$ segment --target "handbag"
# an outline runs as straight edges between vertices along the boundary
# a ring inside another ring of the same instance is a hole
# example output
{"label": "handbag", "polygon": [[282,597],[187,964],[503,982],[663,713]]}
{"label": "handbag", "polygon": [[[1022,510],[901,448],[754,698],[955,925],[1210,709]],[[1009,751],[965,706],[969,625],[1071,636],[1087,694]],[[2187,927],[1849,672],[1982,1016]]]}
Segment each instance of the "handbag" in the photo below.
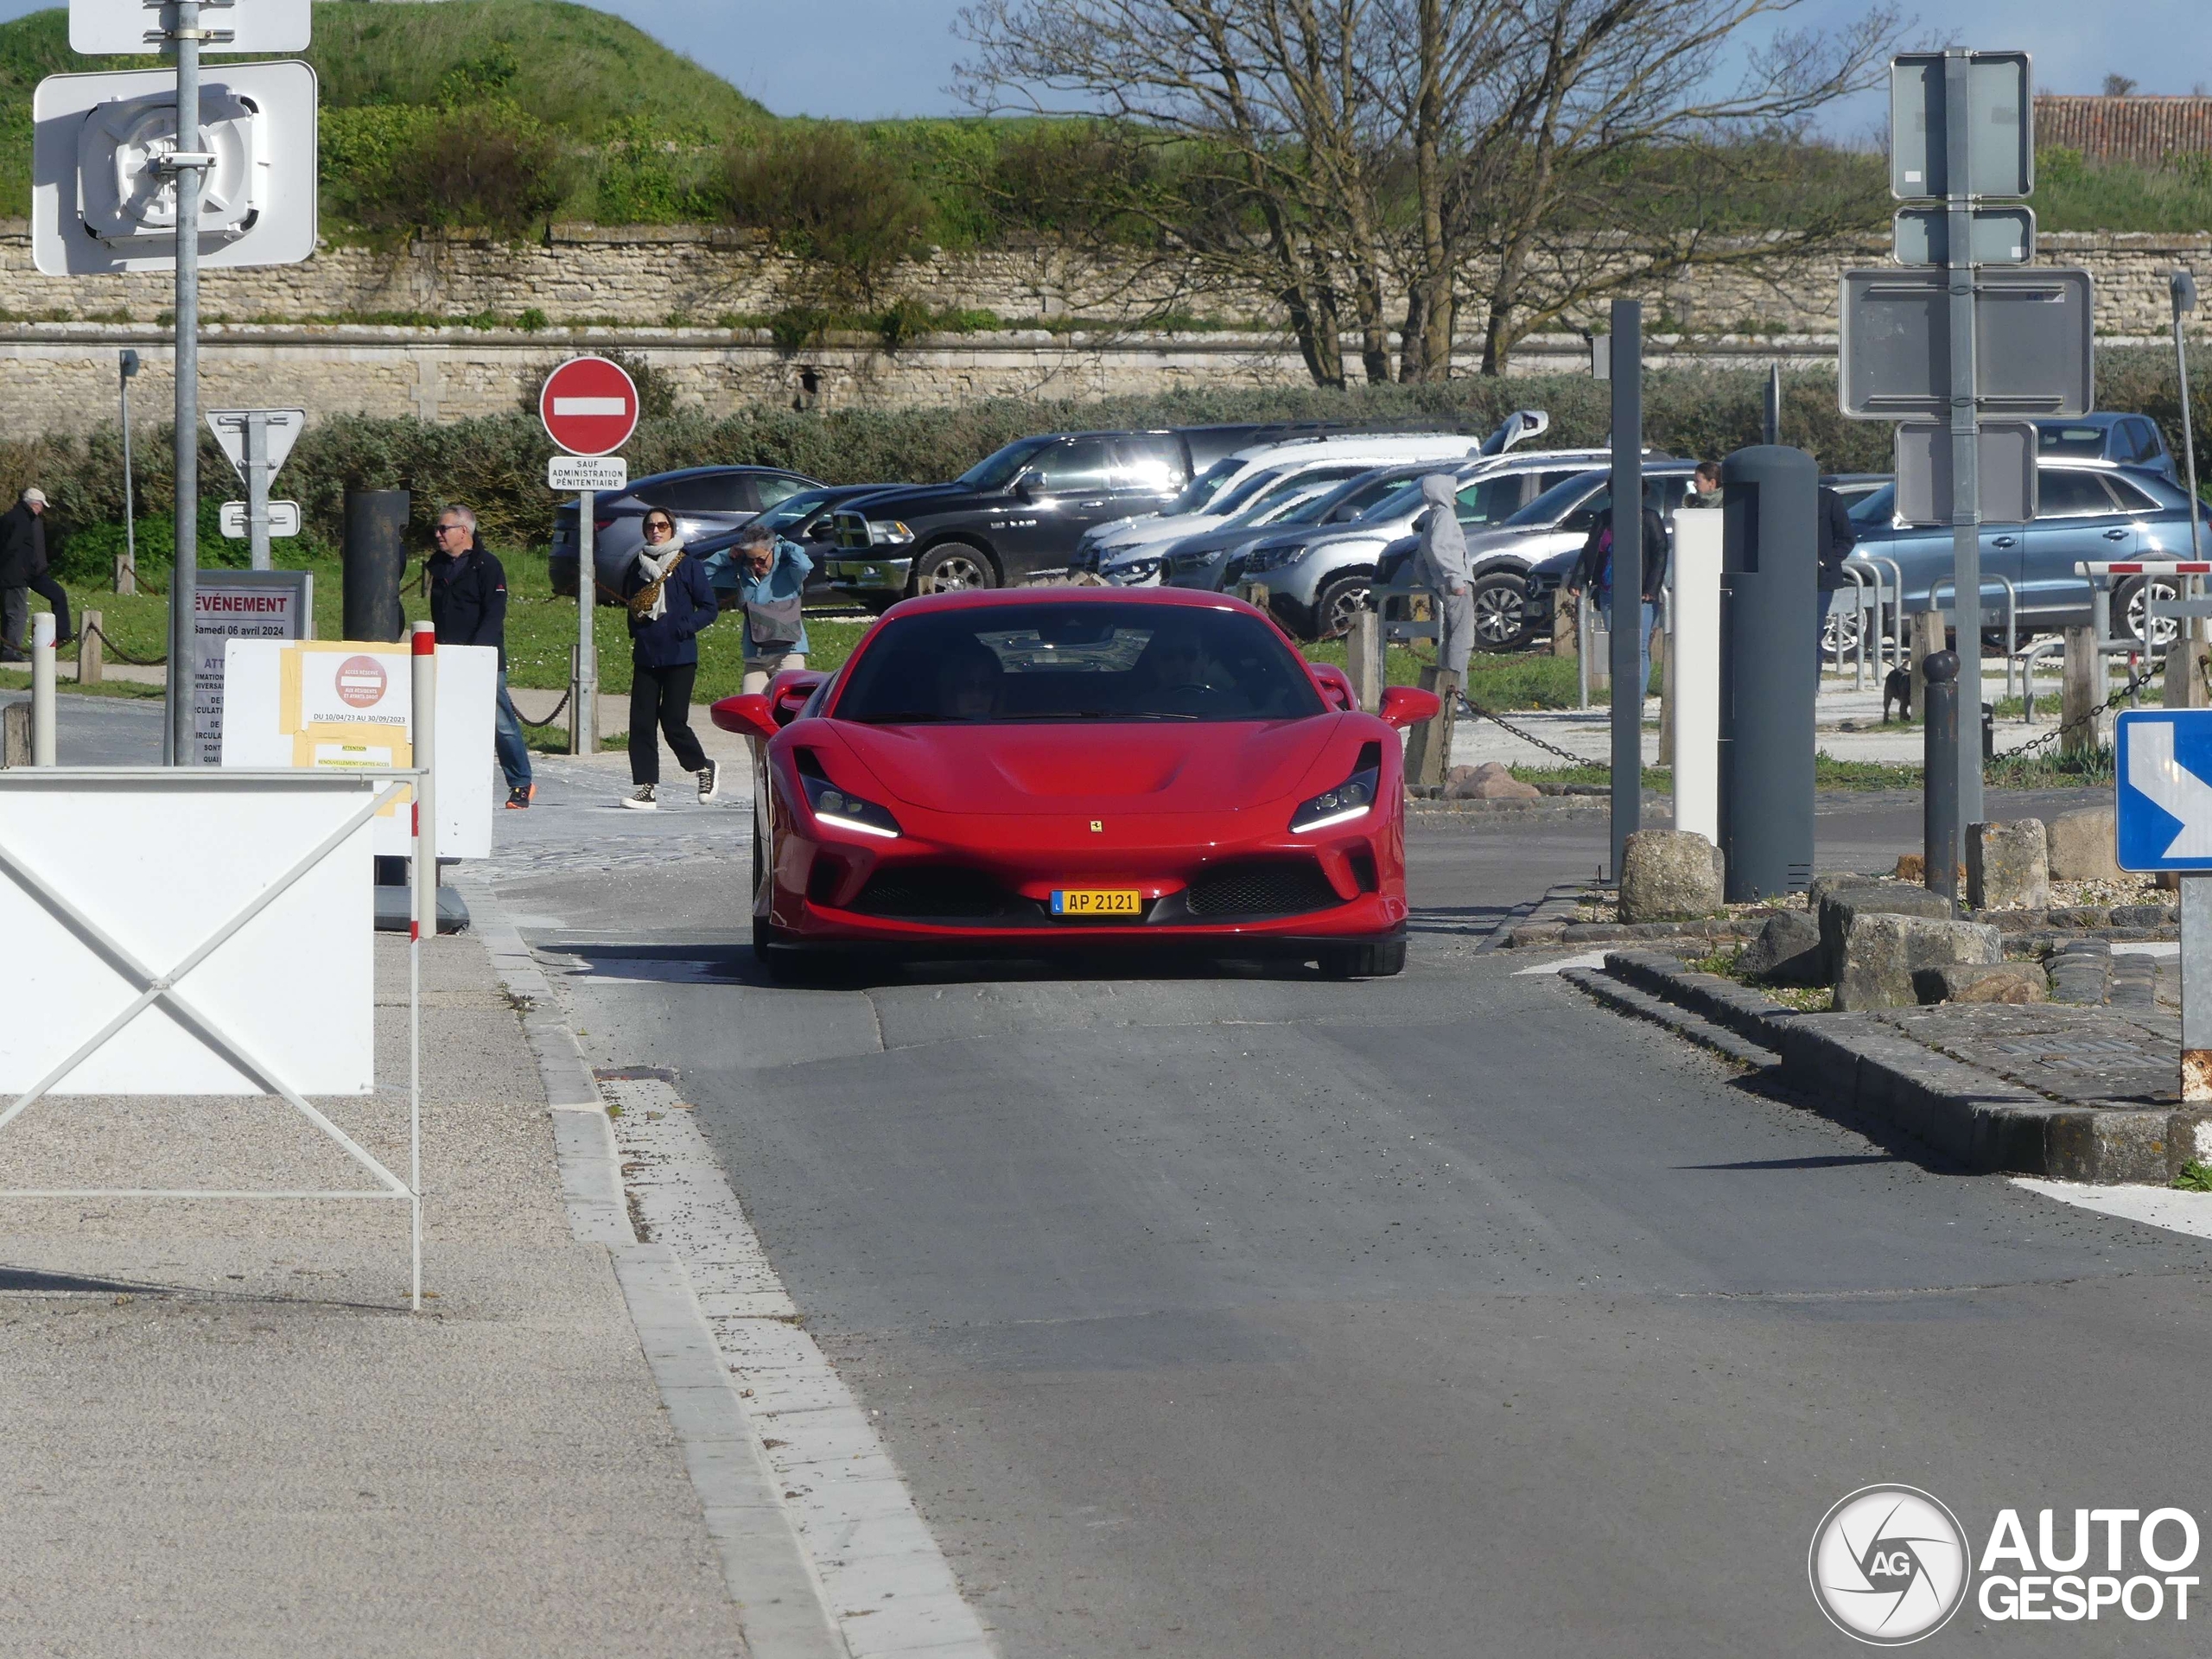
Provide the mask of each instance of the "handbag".
{"label": "handbag", "polygon": [[783,599],[760,598],[746,601],[747,638],[753,645],[778,652],[785,652],[797,644],[802,634],[803,594],[796,594]]}

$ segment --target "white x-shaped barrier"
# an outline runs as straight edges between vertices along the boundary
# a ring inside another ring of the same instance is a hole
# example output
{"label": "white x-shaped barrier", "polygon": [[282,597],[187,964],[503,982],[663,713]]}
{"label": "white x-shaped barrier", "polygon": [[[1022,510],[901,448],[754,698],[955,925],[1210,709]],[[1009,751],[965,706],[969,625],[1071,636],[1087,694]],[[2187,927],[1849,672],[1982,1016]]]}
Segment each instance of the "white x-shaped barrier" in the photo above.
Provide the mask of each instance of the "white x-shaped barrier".
{"label": "white x-shaped barrier", "polygon": [[0,769],[0,926],[8,1015],[0,1042],[1,1130],[47,1095],[273,1095],[285,1101],[372,1179],[372,1187],[315,1189],[0,1188],[0,1198],[377,1199],[405,1201],[412,1209],[410,1300],[419,1310],[421,1290],[419,926],[410,957],[410,1178],[404,1180],[309,1102],[308,1096],[369,1095],[374,1084],[372,827],[381,813],[416,816],[406,798],[424,781],[423,772],[238,772],[197,768],[67,770]]}

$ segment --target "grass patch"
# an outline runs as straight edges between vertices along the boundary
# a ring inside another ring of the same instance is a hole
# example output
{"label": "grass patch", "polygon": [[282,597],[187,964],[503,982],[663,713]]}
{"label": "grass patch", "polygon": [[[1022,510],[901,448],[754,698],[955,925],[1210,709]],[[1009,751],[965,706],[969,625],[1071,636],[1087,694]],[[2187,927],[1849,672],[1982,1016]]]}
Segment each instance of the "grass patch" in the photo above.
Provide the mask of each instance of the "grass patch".
{"label": "grass patch", "polygon": [[1987,786],[2015,790],[2060,789],[2112,785],[2116,775],[2113,752],[2109,748],[2102,748],[2088,754],[2060,755],[2046,748],[2030,756],[2005,756],[1992,761],[1984,771]]}
{"label": "grass patch", "polygon": [[[81,686],[73,680],[59,677],[56,689],[59,695],[105,696],[128,699],[161,699],[164,695],[163,686],[130,681],[106,680],[92,684]],[[0,669],[0,690],[29,691],[31,688],[31,677],[28,670],[8,667]]]}

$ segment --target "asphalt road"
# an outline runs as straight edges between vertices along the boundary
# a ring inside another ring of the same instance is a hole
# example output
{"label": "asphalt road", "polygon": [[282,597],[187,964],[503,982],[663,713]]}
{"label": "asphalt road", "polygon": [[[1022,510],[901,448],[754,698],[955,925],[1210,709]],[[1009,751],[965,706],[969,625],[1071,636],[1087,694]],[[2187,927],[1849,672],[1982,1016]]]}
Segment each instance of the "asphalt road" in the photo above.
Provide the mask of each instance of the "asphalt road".
{"label": "asphalt road", "polygon": [[[1352,986],[1217,967],[910,970],[837,989],[784,990],[760,982],[743,939],[742,812],[614,813],[612,776],[556,777],[500,862],[502,892],[568,984],[596,1062],[672,1070],[810,1329],[869,1408],[968,1593],[1009,1655],[1762,1654],[1855,1650],[1821,1619],[1806,1585],[1807,1543],[1828,1506],[1862,1484],[1901,1480],[1936,1492],[1981,1541],[1999,1508],[2195,1505],[2193,1409],[2212,1357],[2202,1242],[2063,1206],[2006,1182],[1931,1167],[1595,1005],[1520,957],[1478,949],[1491,919],[1594,863],[1604,820],[1416,831],[1413,888],[1422,914],[1407,975]],[[1990,1625],[1968,1605],[1929,1650],[2194,1652],[2189,1624]],[[1862,796],[1824,815],[1822,862],[1885,862],[1913,840],[1916,800]]]}

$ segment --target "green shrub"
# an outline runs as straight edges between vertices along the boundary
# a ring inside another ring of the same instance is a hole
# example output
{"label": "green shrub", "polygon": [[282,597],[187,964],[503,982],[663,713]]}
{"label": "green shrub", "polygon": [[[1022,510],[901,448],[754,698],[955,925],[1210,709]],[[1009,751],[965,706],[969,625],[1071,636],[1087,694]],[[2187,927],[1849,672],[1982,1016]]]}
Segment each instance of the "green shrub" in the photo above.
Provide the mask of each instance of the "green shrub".
{"label": "green shrub", "polygon": [[842,126],[809,124],[732,143],[726,156],[724,188],[728,214],[734,224],[764,231],[809,266],[823,288],[821,302],[874,309],[886,302],[887,285],[899,265],[921,253],[931,211],[929,200],[911,177]]}

